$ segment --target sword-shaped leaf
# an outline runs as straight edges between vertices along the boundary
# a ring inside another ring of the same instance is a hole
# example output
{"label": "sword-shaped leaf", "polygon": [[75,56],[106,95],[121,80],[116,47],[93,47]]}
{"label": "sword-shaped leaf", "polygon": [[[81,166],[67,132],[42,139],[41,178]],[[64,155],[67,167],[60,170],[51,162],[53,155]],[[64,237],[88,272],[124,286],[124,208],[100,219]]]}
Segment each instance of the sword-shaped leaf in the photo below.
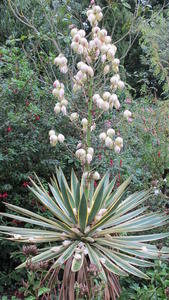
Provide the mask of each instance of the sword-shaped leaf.
{"label": "sword-shaped leaf", "polygon": [[61,175],[60,181],[60,185],[62,194],[64,201],[64,203],[66,207],[67,211],[68,211],[72,221],[73,221],[74,224],[76,224],[76,219],[74,214],[72,205],[71,204],[71,199],[68,195],[68,190],[67,190],[63,179]]}
{"label": "sword-shaped leaf", "polygon": [[104,270],[100,262],[99,258],[97,254],[89,244],[86,244],[87,250],[88,248],[88,253],[91,263],[93,263],[97,267],[99,272],[99,276],[103,281],[107,282],[107,278]]}
{"label": "sword-shaped leaf", "polygon": [[35,187],[38,191],[38,192],[34,189],[30,187],[29,188],[37,197],[42,203],[42,204],[46,206],[48,210],[50,210],[53,214],[55,216],[61,220],[62,221],[70,225],[71,223],[69,218],[67,218],[63,211],[59,208],[49,196],[49,195],[47,196],[36,184],[32,182]]}
{"label": "sword-shaped leaf", "polygon": [[73,259],[71,268],[72,272],[78,272],[81,268],[83,264],[84,256],[83,252],[81,255],[81,258],[79,259],[78,260],[75,256]]}
{"label": "sword-shaped leaf", "polygon": [[71,257],[73,253],[74,253],[77,246],[79,242],[80,241],[74,241],[76,242],[71,242],[73,243],[69,246],[68,247],[58,259],[53,265],[52,268],[54,268],[54,269],[61,265],[63,265],[65,261],[67,261],[69,257]]}
{"label": "sword-shaped leaf", "polygon": [[81,199],[80,202],[79,208],[78,211],[78,222],[82,231],[84,232],[86,227],[88,215],[87,206],[87,201],[85,195],[83,194]]}
{"label": "sword-shaped leaf", "polygon": [[104,266],[107,269],[111,272],[119,276],[128,276],[128,275],[124,270],[120,268],[109,259],[108,258],[105,254],[107,253],[105,252],[103,253],[97,249],[95,249],[95,251],[99,257],[101,262]]}
{"label": "sword-shaped leaf", "polygon": [[90,213],[88,219],[88,224],[90,224],[93,220],[100,208],[102,204],[104,192],[104,185],[108,175],[107,176],[107,172],[104,177],[102,179],[97,187],[93,196],[92,203],[92,205]]}
{"label": "sword-shaped leaf", "polygon": [[80,184],[75,173],[73,169],[72,168],[71,179],[71,189],[75,204],[76,209],[77,211],[79,206],[80,200]]}
{"label": "sword-shaped leaf", "polygon": [[[65,249],[65,247],[61,246],[57,247],[54,247],[37,255],[32,258],[31,259],[31,264],[36,263],[44,261],[49,261],[54,259],[58,257]],[[20,269],[26,266],[29,261],[30,263],[30,259],[28,260],[27,260],[23,263],[16,267],[16,269]],[[56,249],[57,248],[59,249]]]}

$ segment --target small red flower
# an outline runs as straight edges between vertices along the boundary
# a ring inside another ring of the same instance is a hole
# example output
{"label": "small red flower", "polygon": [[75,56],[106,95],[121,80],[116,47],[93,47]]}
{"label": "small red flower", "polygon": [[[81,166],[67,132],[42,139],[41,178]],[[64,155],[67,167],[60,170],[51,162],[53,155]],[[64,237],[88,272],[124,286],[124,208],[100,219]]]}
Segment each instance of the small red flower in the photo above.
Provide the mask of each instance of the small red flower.
{"label": "small red flower", "polygon": [[35,120],[38,120],[36,121],[40,120],[40,116],[39,115],[35,115]]}
{"label": "small red flower", "polygon": [[4,195],[0,194],[0,198],[3,198],[3,196]]}
{"label": "small red flower", "polygon": [[22,186],[23,184],[23,187],[27,187],[29,184],[29,182],[23,182]]}
{"label": "small red flower", "polygon": [[46,211],[46,207],[43,206],[41,209],[44,213]]}
{"label": "small red flower", "polygon": [[2,197],[5,198],[9,197],[8,196],[8,193],[6,192],[4,193],[3,193]]}
{"label": "small red flower", "polygon": [[12,128],[9,126],[8,125],[7,131],[8,133],[12,131]]}
{"label": "small red flower", "polygon": [[159,150],[158,152],[158,157],[162,156],[161,155],[161,152]]}
{"label": "small red flower", "polygon": [[12,224],[17,226],[18,224],[17,220],[12,220],[11,224],[12,222]]}
{"label": "small red flower", "polygon": [[118,176],[119,182],[121,178],[120,173],[119,172]]}
{"label": "small red flower", "polygon": [[103,159],[102,158],[102,155],[100,153],[99,155],[99,160]]}
{"label": "small red flower", "polygon": [[29,106],[30,102],[29,104],[29,101],[27,101],[25,102],[26,106]]}
{"label": "small red flower", "polygon": [[120,160],[120,167],[122,167],[122,160]]}
{"label": "small red flower", "polygon": [[96,189],[97,185],[97,182],[95,180],[94,182],[94,186]]}
{"label": "small red flower", "polygon": [[128,104],[131,104],[132,103],[131,99],[128,98],[124,101]]}
{"label": "small red flower", "polygon": [[113,161],[114,160],[110,159],[110,164],[111,168],[113,165]]}
{"label": "small red flower", "polygon": [[120,182],[118,181],[116,184],[117,188],[118,187],[120,186]]}

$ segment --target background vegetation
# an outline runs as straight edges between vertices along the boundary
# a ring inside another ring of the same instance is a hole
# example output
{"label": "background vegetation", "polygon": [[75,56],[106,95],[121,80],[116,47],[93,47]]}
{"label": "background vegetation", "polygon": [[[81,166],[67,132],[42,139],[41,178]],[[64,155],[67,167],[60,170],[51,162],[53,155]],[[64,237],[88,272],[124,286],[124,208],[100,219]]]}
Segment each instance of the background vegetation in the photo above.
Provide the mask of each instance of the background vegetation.
{"label": "background vegetation", "polygon": [[[72,23],[78,26],[79,22],[87,30],[90,26],[85,21],[85,11],[89,4],[88,0],[81,1],[23,0],[5,0],[0,2],[1,17],[0,22],[0,143],[0,211],[4,210],[3,200],[4,201],[30,208],[34,205],[36,210],[43,211],[27,189],[29,181],[28,176],[33,176],[34,170],[46,184],[58,163],[62,167],[64,172],[69,176],[72,166],[78,167],[78,162],[73,162],[71,153],[65,148],[51,148],[48,141],[48,132],[54,124],[56,129],[61,128],[64,135],[69,138],[68,143],[75,147],[77,138],[75,129],[60,117],[55,118],[52,108],[55,101],[51,95],[52,85],[55,78],[59,76],[53,62],[54,57],[59,53],[59,49],[64,49],[64,54],[69,58],[71,54],[69,48],[70,42],[69,27]],[[112,123],[117,125],[124,138],[125,144],[124,151],[119,155],[103,153],[103,149],[97,149],[97,163],[102,162],[99,172],[104,173],[105,169],[109,168],[112,176],[118,175],[118,183],[122,182],[128,175],[133,174],[133,181],[130,189],[133,191],[153,186],[155,193],[149,204],[152,210],[168,210],[169,182],[168,138],[169,118],[169,56],[168,47],[169,39],[168,35],[169,27],[169,7],[166,1],[144,1],[124,0],[118,1],[102,0],[97,3],[104,7],[105,25],[118,47],[118,55],[121,60],[121,72],[127,88],[121,97],[123,101],[122,108],[130,109],[134,114],[133,123],[119,122],[116,116],[112,116]],[[167,299],[169,291],[168,265],[164,263],[149,271],[152,275],[152,282],[137,282],[132,278],[128,281],[122,282],[123,288],[122,300],[129,294],[131,299]],[[1,241],[1,249],[0,294],[4,300],[5,294],[18,298],[22,279],[28,275],[13,271],[18,262],[19,257],[11,260],[10,255],[19,248],[11,244]],[[103,125],[108,126],[106,119],[102,119]],[[144,298],[145,293],[151,296]],[[17,227],[21,224],[14,222]]]}

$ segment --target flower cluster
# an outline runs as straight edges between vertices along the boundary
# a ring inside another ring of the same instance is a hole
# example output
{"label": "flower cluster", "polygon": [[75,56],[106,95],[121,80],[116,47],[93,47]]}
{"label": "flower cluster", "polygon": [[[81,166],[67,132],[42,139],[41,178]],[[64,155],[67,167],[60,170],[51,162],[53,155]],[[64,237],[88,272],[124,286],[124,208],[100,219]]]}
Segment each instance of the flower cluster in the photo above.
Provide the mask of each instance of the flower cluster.
{"label": "flower cluster", "polygon": [[56,146],[57,143],[60,142],[58,143],[63,143],[65,139],[64,135],[60,134],[56,135],[55,131],[54,130],[50,130],[49,133],[50,143],[52,146]]}
{"label": "flower cluster", "polygon": [[111,89],[116,90],[117,88],[122,89],[124,89],[125,85],[123,81],[120,80],[120,78],[119,74],[115,74],[117,75],[112,76],[110,80],[111,85]]}
{"label": "flower cluster", "polygon": [[115,130],[111,128],[110,127],[107,131],[107,133],[103,132],[99,135],[99,137],[102,143],[104,143],[106,147],[110,149],[115,149],[113,150],[117,153],[121,153],[120,152],[123,147],[123,139],[121,137],[117,137],[114,141],[113,138],[115,135]]}
{"label": "flower cluster", "polygon": [[59,67],[60,71],[60,72],[64,73],[64,74],[68,72],[67,61],[67,59],[62,53],[54,59],[54,64]]}
{"label": "flower cluster", "polygon": [[[80,91],[85,102],[87,111],[83,110],[82,114],[76,111],[73,101],[72,104],[71,111],[69,118],[71,122],[75,122],[80,121],[82,126],[83,142],[77,145],[75,156],[78,158],[84,170],[86,179],[91,178],[97,180],[101,177],[97,172],[91,173],[89,167],[93,159],[94,150],[91,146],[91,132],[97,127],[95,122],[103,114],[96,110],[95,112],[96,107],[104,112],[108,112],[114,108],[119,111],[120,107],[120,103],[118,97],[118,91],[123,89],[125,85],[118,74],[119,70],[120,60],[114,56],[116,56],[117,48],[115,44],[113,44],[112,39],[104,28],[100,28],[98,24],[102,19],[103,15],[100,6],[94,4],[94,2],[91,2],[91,6],[87,13],[88,20],[92,28],[91,29],[90,40],[87,39],[85,30],[71,26],[71,36],[72,38],[71,47],[73,51],[81,56],[81,60],[77,61],[77,65],[75,67],[77,71],[75,75],[72,76],[73,88],[73,92]],[[108,148],[115,151],[115,153],[119,153],[123,147],[123,139],[119,136],[115,138],[115,129],[109,128],[106,132],[102,132],[99,137],[103,144]],[[68,102],[65,98],[65,94],[64,85],[57,80],[54,83],[53,95],[58,98],[58,103],[56,103],[54,110],[56,114],[61,112],[65,115],[67,115],[67,108]],[[65,73],[68,71],[67,60],[62,53],[55,58],[54,62],[59,68],[61,72]],[[103,87],[103,92],[97,92],[97,76],[101,79],[98,70],[102,73],[107,84],[109,81],[109,87]],[[52,130],[49,132],[51,145],[55,146],[60,138],[60,142],[64,142],[64,137],[57,136]],[[131,118],[131,113],[127,109],[124,113],[124,117],[128,120]],[[98,63],[94,63],[99,57]],[[95,83],[95,74],[96,76],[96,86]],[[98,69],[101,65],[101,71]]]}
{"label": "flower cluster", "polygon": [[80,55],[87,55],[88,43],[87,39],[85,37],[86,34],[84,30],[78,30],[77,28],[73,28],[71,31],[72,40],[71,47],[74,51],[76,53]]}
{"label": "flower cluster", "polygon": [[78,149],[75,154],[76,156],[80,161],[83,166],[86,162],[89,166],[93,158],[94,150],[92,147],[90,147],[86,150],[82,148]]}
{"label": "flower cluster", "polygon": [[74,77],[74,83],[73,90],[76,91],[81,89],[81,86],[83,86],[85,82],[86,82],[89,77],[93,77],[94,76],[94,72],[92,68],[92,67],[81,61],[77,64],[77,67],[79,71],[77,73]]}
{"label": "flower cluster", "polygon": [[116,94],[110,94],[110,92],[104,92],[101,99],[101,96],[99,94],[95,94],[93,97],[93,101],[97,106],[99,108],[103,110],[104,111],[108,111],[109,109],[113,109],[114,106],[117,109],[121,108],[120,107],[120,103]]}
{"label": "flower cluster", "polygon": [[98,181],[100,179],[100,175],[97,171],[93,172],[89,172],[87,171],[83,173],[83,176],[84,178],[89,180],[92,179],[96,181]]}
{"label": "flower cluster", "polygon": [[89,21],[91,26],[94,27],[92,26],[96,26],[98,25],[98,21],[99,22],[102,20],[103,16],[100,6],[94,5],[93,5],[91,10],[90,8],[87,12],[88,21]]}
{"label": "flower cluster", "polygon": [[54,88],[52,92],[53,95],[58,98],[59,102],[55,104],[54,111],[57,115],[58,114],[61,112],[62,112],[64,116],[65,114],[66,116],[67,112],[66,108],[68,104],[68,102],[65,98],[65,94],[64,87],[63,83],[61,83],[57,80],[56,80],[53,85]]}

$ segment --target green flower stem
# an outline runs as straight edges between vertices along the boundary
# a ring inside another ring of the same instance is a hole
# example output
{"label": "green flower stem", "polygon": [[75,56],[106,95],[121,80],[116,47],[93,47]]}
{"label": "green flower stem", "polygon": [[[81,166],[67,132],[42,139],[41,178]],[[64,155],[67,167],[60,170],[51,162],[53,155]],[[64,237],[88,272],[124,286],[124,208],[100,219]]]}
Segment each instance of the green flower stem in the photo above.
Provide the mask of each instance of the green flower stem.
{"label": "green flower stem", "polygon": [[89,91],[88,95],[89,99],[88,108],[88,119],[87,134],[87,146],[90,147],[91,147],[91,133],[92,117],[92,104],[93,88],[93,79],[91,79],[89,87]]}
{"label": "green flower stem", "polygon": [[[88,124],[87,128],[86,139],[87,147],[91,147],[91,133],[92,117],[92,104],[93,88],[93,79],[90,80],[88,96],[89,100],[88,105]],[[90,165],[86,164],[85,167],[85,171],[90,171]]]}

